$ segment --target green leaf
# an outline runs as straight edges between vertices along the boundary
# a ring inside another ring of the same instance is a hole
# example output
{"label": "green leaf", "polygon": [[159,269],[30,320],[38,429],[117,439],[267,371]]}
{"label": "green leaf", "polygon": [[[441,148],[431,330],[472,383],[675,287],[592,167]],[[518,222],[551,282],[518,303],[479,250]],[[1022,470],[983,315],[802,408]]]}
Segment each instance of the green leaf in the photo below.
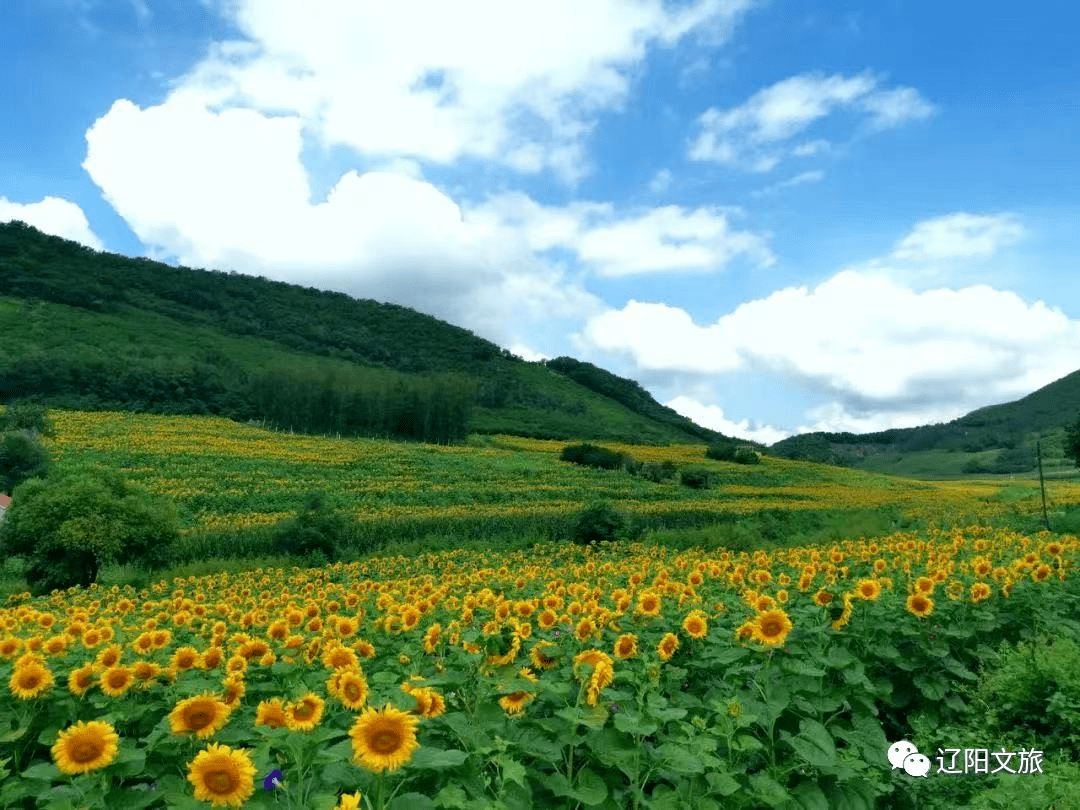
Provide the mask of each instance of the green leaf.
{"label": "green leaf", "polygon": [[792,794],[797,804],[805,810],[830,810],[830,804],[824,793],[815,781],[804,780],[793,789]]}
{"label": "green leaf", "polygon": [[645,721],[637,712],[627,711],[620,711],[614,715],[614,725],[616,729],[625,733],[641,736],[647,736],[656,732],[659,727],[656,723]]}
{"label": "green leaf", "polygon": [[762,772],[750,774],[749,781],[756,798],[764,802],[769,806],[776,807],[791,800],[790,794],[773,778]]}
{"label": "green leaf", "polygon": [[436,806],[446,808],[453,810],[466,806],[468,799],[466,792],[458,785],[450,784],[445,786],[436,794],[435,799]]}
{"label": "green leaf", "polygon": [[54,762],[42,762],[31,766],[24,770],[20,776],[25,779],[30,779],[40,781],[47,781],[51,782],[61,778],[61,773]]}
{"label": "green leaf", "polygon": [[816,767],[829,767],[836,764],[837,758],[834,740],[826,728],[818,721],[811,719],[800,720],[800,734],[791,738],[786,741],[804,761]]}
{"label": "green leaf", "polygon": [[580,771],[576,776],[577,785],[575,791],[575,797],[587,806],[595,806],[603,803],[608,798],[608,787],[601,777],[586,767]]}
{"label": "green leaf", "polygon": [[818,677],[825,675],[825,670],[812,664],[801,658],[789,655],[785,655],[780,658],[781,668],[786,672],[795,675]]}
{"label": "green leaf", "polygon": [[874,810],[877,795],[873,787],[864,781],[860,780],[851,780],[837,785],[831,789],[828,796],[830,807],[834,810]]}
{"label": "green leaf", "polygon": [[416,768],[439,769],[456,767],[464,763],[469,756],[467,752],[455,749],[447,750],[434,748],[426,746],[421,746],[414,753],[409,765]]}
{"label": "green leaf", "polygon": [[388,805],[389,810],[433,810],[436,806],[432,799],[422,794],[414,792],[397,795],[392,802]]}
{"label": "green leaf", "polygon": [[694,755],[678,744],[668,742],[658,747],[657,753],[662,759],[665,767],[679,774],[695,774],[704,772],[704,766],[700,758]]}
{"label": "green leaf", "polygon": [[943,700],[948,692],[948,684],[943,679],[920,675],[916,675],[913,681],[927,699],[935,703]]}
{"label": "green leaf", "polygon": [[503,756],[498,760],[501,771],[504,784],[510,782],[515,782],[523,787],[527,787],[526,768],[519,762],[511,758]]}

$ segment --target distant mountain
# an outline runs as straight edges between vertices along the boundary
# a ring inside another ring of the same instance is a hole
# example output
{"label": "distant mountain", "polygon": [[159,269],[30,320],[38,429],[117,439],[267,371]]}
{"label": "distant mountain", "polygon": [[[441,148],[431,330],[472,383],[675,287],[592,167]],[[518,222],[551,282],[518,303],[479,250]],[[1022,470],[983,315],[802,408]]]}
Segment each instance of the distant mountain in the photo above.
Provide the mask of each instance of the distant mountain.
{"label": "distant mountain", "polygon": [[179,413],[212,413],[299,430],[361,435],[390,435],[434,441],[460,440],[468,432],[505,433],[542,438],[653,442],[710,442],[723,437],[660,405],[636,383],[570,358],[531,364],[466,330],[405,307],[234,273],[191,269],[95,251],[17,222],[0,225],[0,400],[35,398],[55,406]]}
{"label": "distant mountain", "polygon": [[1061,444],[1064,428],[1080,419],[1080,371],[1076,371],[1014,402],[983,407],[947,423],[861,434],[816,432],[790,437],[772,445],[768,451],[779,456],[875,470],[914,473],[913,465],[922,467],[921,472],[938,472],[942,474],[1023,473],[1035,469],[1035,443],[1040,442],[1042,455],[1057,466],[1064,466]]}

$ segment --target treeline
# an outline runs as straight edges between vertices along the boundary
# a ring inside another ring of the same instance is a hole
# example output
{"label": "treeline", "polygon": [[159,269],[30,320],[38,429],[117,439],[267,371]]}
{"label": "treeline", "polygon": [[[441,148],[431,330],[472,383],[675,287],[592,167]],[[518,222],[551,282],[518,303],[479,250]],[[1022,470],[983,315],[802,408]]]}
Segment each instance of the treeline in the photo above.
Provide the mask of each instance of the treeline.
{"label": "treeline", "polygon": [[615,400],[632,411],[660,423],[670,426],[707,442],[714,442],[725,438],[722,434],[700,426],[671,409],[656,402],[648,392],[636,381],[622,378],[592,364],[567,357],[558,357],[544,362],[547,367],[562,374],[592,391]]}
{"label": "treeline", "polygon": [[253,374],[222,357],[208,357],[208,361],[185,365],[131,365],[87,359],[41,356],[17,359],[0,370],[0,402],[32,398],[50,406],[87,410],[125,410],[171,414],[212,414],[243,421],[257,420],[275,429],[354,436],[384,436],[436,443],[461,442],[467,437],[475,390],[470,380],[454,374],[408,375],[382,369],[320,369],[314,362],[277,366]]}

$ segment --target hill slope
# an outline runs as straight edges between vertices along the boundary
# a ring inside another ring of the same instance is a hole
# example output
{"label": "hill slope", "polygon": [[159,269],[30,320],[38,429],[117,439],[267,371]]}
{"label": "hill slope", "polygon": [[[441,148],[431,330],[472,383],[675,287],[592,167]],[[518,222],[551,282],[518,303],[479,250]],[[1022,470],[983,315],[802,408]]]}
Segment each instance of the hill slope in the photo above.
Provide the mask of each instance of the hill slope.
{"label": "hill slope", "polygon": [[637,384],[603,372],[612,384],[598,390],[557,364],[528,363],[470,332],[408,308],[232,273],[196,270],[97,252],[17,222],[0,226],[0,400],[32,396],[61,407],[125,409],[169,413],[212,413],[284,427],[328,432],[410,436],[427,440],[460,440],[466,432],[509,433],[540,438],[586,438],[649,442],[710,441],[720,436],[659,405]]}
{"label": "hill slope", "polygon": [[878,471],[912,475],[944,475],[970,473],[1023,473],[1032,471],[1036,464],[1035,442],[1039,442],[1045,465],[1060,473],[1066,472],[1074,465],[1064,459],[1062,445],[1065,426],[1075,423],[1080,414],[1080,371],[1076,371],[1016,401],[981,408],[947,423],[861,434],[816,432],[788,438],[772,445],[769,451],[786,458],[811,460]]}

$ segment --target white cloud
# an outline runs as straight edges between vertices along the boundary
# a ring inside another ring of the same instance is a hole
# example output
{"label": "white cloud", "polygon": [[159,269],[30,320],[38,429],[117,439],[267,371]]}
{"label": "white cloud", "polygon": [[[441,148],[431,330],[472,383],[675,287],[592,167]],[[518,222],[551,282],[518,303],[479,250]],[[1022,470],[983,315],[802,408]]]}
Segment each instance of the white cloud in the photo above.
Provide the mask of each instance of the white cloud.
{"label": "white cloud", "polygon": [[80,206],[62,198],[47,196],[37,203],[17,203],[0,196],[0,222],[21,221],[45,233],[71,240],[96,250],[104,250],[104,246],[100,238],[91,230],[88,220]]}
{"label": "white cloud", "polygon": [[574,0],[553,0],[542,5],[473,0],[450,4],[425,0],[362,4],[349,0],[315,0],[302,4],[281,0],[221,0],[219,8],[245,36],[244,42],[221,43],[180,85],[210,102],[299,115],[324,144],[349,146],[367,155],[400,155],[446,164],[466,156],[495,161],[527,173],[551,169],[570,181],[587,171],[583,143],[601,110],[618,110],[627,100],[632,73],[651,47],[670,47],[691,33],[721,43],[753,4],[753,0],[704,0],[666,5],[660,0],[598,0],[584,5]]}
{"label": "white cloud", "polygon": [[753,425],[746,419],[735,421],[726,417],[722,408],[714,405],[706,405],[688,396],[679,396],[664,404],[699,425],[719,432],[725,435],[769,445],[788,437],[792,433],[767,425]]}
{"label": "white cloud", "polygon": [[[579,338],[585,346],[632,357],[640,371],[709,374],[752,370],[777,375],[828,398],[833,404],[809,416],[816,421],[811,429],[872,430],[946,420],[991,402],[1009,402],[1074,371],[1080,351],[1080,320],[1070,319],[1060,310],[984,284],[916,291],[898,282],[883,265],[870,262],[858,270],[842,270],[815,287],[788,287],[740,305],[711,324],[695,324],[685,309],[636,301],[590,318]],[[930,222],[952,223],[940,231],[921,222],[901,244],[915,256],[983,256],[1017,236],[1019,225],[1010,217],[955,215]]]}
{"label": "white cloud", "polygon": [[896,246],[889,256],[899,260],[928,261],[987,257],[993,254],[1001,247],[1011,245],[1024,235],[1024,229],[1014,215],[979,215],[967,213],[956,213],[920,222]]}
{"label": "white cloud", "polygon": [[716,272],[740,256],[763,266],[771,265],[775,260],[762,235],[734,230],[729,226],[728,209],[717,207],[686,209],[676,206],[666,206],[619,216],[610,204],[578,202],[559,208],[542,206],[519,192],[494,197],[470,213],[485,221],[518,228],[533,251],[560,248],[574,252],[581,266],[605,277],[621,277],[639,274],[669,272]]}
{"label": "white cloud", "polygon": [[[710,108],[700,116],[701,133],[690,146],[690,159],[743,166],[756,171],[769,171],[782,159],[783,151],[767,147],[784,142],[806,130],[815,122],[840,110],[851,109],[864,112],[869,127],[879,129],[896,126],[906,121],[928,117],[935,109],[913,88],[878,89],[878,79],[867,72],[849,77],[812,73],[790,77],[758,92],[741,105],[730,109]],[[819,139],[801,143],[789,151],[796,156],[811,155],[828,145]]]}
{"label": "white cloud", "polygon": [[759,197],[774,193],[785,188],[796,187],[802,185],[819,182],[825,177],[825,173],[820,170],[810,170],[797,174],[786,180],[778,182],[757,191],[751,192],[752,196]]}
{"label": "white cloud", "polygon": [[600,302],[557,268],[536,259],[512,229],[491,229],[481,218],[473,223],[452,199],[432,184],[409,176],[414,164],[397,164],[398,172],[344,173],[322,203],[312,204],[307,173],[301,163],[301,124],[296,117],[269,117],[250,110],[208,111],[190,96],[178,96],[144,111],[125,99],[117,102],[87,133],[88,152],[83,166],[136,235],[152,250],[188,265],[235,270],[410,306],[480,332],[495,341],[521,339],[518,328],[597,311]]}

